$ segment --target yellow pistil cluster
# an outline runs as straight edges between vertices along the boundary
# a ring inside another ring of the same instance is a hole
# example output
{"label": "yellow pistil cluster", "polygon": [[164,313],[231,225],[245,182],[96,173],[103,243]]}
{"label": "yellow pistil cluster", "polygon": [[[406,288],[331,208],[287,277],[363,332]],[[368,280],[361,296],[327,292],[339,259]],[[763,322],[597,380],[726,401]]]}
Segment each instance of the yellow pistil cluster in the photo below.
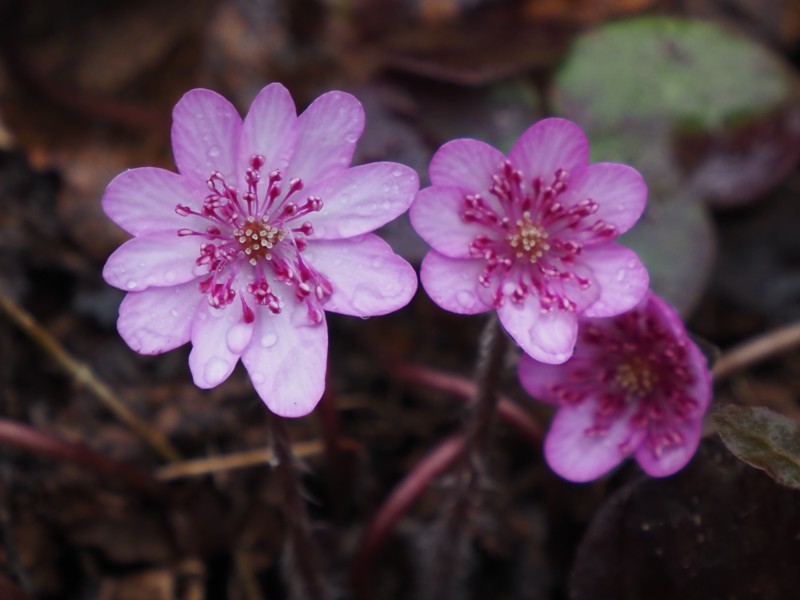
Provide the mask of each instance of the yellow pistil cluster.
{"label": "yellow pistil cluster", "polygon": [[537,225],[532,222],[530,211],[523,212],[523,218],[516,221],[515,230],[506,237],[509,244],[514,251],[517,258],[522,258],[527,257],[531,263],[536,263],[539,258],[551,248],[547,240],[548,236],[547,232]]}
{"label": "yellow pistil cluster", "polygon": [[249,257],[249,261],[251,265],[255,266],[260,258],[271,261],[272,257],[271,249],[285,237],[285,232],[269,224],[265,215],[260,221],[256,221],[252,216],[247,218],[247,225],[234,231],[234,236],[238,241],[244,254]]}
{"label": "yellow pistil cluster", "polygon": [[648,362],[640,357],[634,356],[619,366],[616,371],[614,383],[626,393],[628,399],[640,398],[650,393],[655,387],[658,382],[658,376],[653,370]]}

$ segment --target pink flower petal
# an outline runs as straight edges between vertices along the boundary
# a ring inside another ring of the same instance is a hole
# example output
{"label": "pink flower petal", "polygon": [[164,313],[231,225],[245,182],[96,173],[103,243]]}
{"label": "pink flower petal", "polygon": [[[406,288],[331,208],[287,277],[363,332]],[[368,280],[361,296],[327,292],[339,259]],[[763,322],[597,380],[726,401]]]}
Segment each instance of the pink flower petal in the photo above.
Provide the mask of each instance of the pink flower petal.
{"label": "pink flower petal", "polygon": [[314,253],[310,261],[317,270],[329,279],[333,286],[333,293],[324,305],[325,310],[353,316],[366,317],[386,314],[403,307],[412,299],[417,287],[417,277],[413,268],[403,259],[394,253],[387,243],[374,234],[368,234],[360,237],[333,241],[314,241],[309,246],[309,253]]}
{"label": "pink flower petal", "polygon": [[520,358],[518,365],[518,376],[521,384],[526,391],[537,400],[551,404],[559,404],[561,400],[552,392],[552,385],[564,383],[566,373],[575,366],[576,356],[572,357],[566,364],[549,364],[535,360],[524,353]]}
{"label": "pink flower petal", "polygon": [[348,167],[352,159],[356,143],[364,130],[364,110],[359,101],[353,96],[344,92],[332,91],[317,98],[298,118],[298,137],[293,159],[288,170],[289,176],[301,178],[307,187]]}
{"label": "pink flower petal", "polygon": [[674,426],[683,439],[681,444],[667,446],[656,452],[644,442],[635,453],[635,458],[645,472],[654,477],[663,477],[671,475],[683,468],[693,456],[698,446],[701,435],[702,422],[698,419],[684,422]]}
{"label": "pink flower petal", "polygon": [[103,270],[103,276],[107,283],[120,289],[131,291],[140,291],[153,286],[158,287],[178,285],[193,280],[201,273],[194,263],[200,254],[200,245],[205,241],[199,236],[178,236],[175,231],[151,233],[131,239],[118,248],[108,259]]}
{"label": "pink flower petal", "polygon": [[626,247],[615,243],[607,243],[602,245],[585,247],[580,259],[592,270],[600,291],[600,296],[583,314],[587,317],[609,317],[626,312],[636,306],[646,294],[649,283],[649,275],[636,254]]}
{"label": "pink flower petal", "polygon": [[446,256],[453,258],[470,258],[469,246],[478,234],[486,234],[486,227],[475,223],[466,223],[461,216],[464,199],[464,192],[458,188],[452,187],[432,186],[419,191],[410,209],[409,214],[412,225],[418,234],[434,249]]}
{"label": "pink flower petal", "polygon": [[565,479],[575,482],[585,482],[593,480],[603,475],[621,463],[642,438],[640,432],[630,429],[626,418],[613,421],[609,429],[604,434],[591,431],[594,424],[595,402],[587,401],[578,405],[560,408],[554,418],[546,437],[544,448],[545,458],[551,469]]}
{"label": "pink flower petal", "polygon": [[162,353],[178,347],[189,341],[193,317],[198,305],[203,299],[193,281],[182,285],[165,288],[151,288],[141,292],[128,293],[120,305],[117,325],[120,335],[133,350],[142,354],[152,355]]}
{"label": "pink flower petal", "polygon": [[196,203],[197,195],[186,185],[182,176],[159,168],[146,167],[124,171],[109,183],[102,200],[102,206],[107,215],[118,225],[133,235],[138,235],[166,230],[177,230],[181,228],[205,228],[204,221],[193,216],[183,218],[174,211],[178,203],[189,205]]}
{"label": "pink flower petal", "polygon": [[379,162],[350,168],[303,191],[304,195],[316,195],[322,199],[323,205],[321,212],[308,214],[308,221],[312,223],[314,230],[314,239],[337,239],[355,236],[370,232],[392,220],[407,210],[419,188],[418,174],[408,167],[393,162]]}
{"label": "pink flower petal", "polygon": [[480,285],[478,279],[484,268],[483,260],[459,259],[448,258],[434,250],[427,254],[421,265],[420,280],[426,292],[435,303],[446,310],[460,314],[475,314],[488,311],[493,307],[486,301],[484,292],[478,289]]}
{"label": "pink flower petal", "polygon": [[203,89],[195,89],[186,93],[173,109],[172,141],[174,158],[179,172],[189,180],[203,186],[208,177],[215,171],[219,171],[230,181],[235,181],[237,152],[243,120],[230,102],[214,91]]}
{"label": "pink flower petal", "polygon": [[578,326],[576,313],[554,310],[544,313],[540,310],[538,297],[530,295],[521,303],[506,301],[498,310],[498,315],[504,327],[526,354],[539,361],[551,364],[559,364],[565,362],[572,356],[577,336]]}
{"label": "pink flower petal", "polygon": [[480,193],[485,199],[489,199],[488,189],[492,184],[492,177],[499,169],[506,157],[500,151],[485,143],[474,139],[456,139],[445,144],[433,155],[429,168],[429,178],[434,186],[457,187],[470,193]]}
{"label": "pink flower petal", "polygon": [[[258,312],[252,341],[242,354],[242,361],[258,394],[272,412],[285,417],[300,417],[312,411],[321,397],[325,387],[325,380],[328,338],[326,322],[313,326],[296,326],[291,323],[305,319],[306,307],[290,298],[286,301],[282,314],[274,315],[262,307],[257,307]],[[290,313],[303,313],[294,316]]]}
{"label": "pink flower petal", "polygon": [[[238,159],[237,176],[241,178],[249,167],[252,156],[259,155],[264,157],[265,163],[262,169],[262,178],[266,180],[271,171],[278,169],[285,171],[294,151],[297,135],[297,119],[295,105],[287,89],[279,83],[272,83],[261,90],[253,101],[243,124],[241,144],[238,148]],[[245,189],[244,181],[241,188]]]}
{"label": "pink flower petal", "polygon": [[[634,169],[624,164],[608,163],[597,163],[580,170],[572,177],[567,180],[568,189],[559,199],[567,207],[588,199],[595,201],[598,205],[598,211],[583,221],[585,225],[590,226],[598,221],[614,226],[618,235],[628,230],[638,221],[644,210],[647,199],[647,186],[641,175]],[[589,241],[595,237],[593,233],[579,232],[576,238],[582,241]]]}
{"label": "pink flower petal", "polygon": [[569,175],[575,173],[589,165],[589,144],[584,132],[575,124],[565,119],[551,118],[539,121],[522,134],[509,153],[509,158],[515,168],[521,170],[528,181],[540,176],[546,185],[551,184],[558,169],[565,169]]}
{"label": "pink flower petal", "polygon": [[230,376],[246,346],[250,343],[254,326],[243,321],[241,305],[237,301],[222,308],[211,307],[207,302],[202,302],[196,313],[191,333],[192,347],[189,357],[189,364],[195,385],[204,389],[215,387],[224,381]]}

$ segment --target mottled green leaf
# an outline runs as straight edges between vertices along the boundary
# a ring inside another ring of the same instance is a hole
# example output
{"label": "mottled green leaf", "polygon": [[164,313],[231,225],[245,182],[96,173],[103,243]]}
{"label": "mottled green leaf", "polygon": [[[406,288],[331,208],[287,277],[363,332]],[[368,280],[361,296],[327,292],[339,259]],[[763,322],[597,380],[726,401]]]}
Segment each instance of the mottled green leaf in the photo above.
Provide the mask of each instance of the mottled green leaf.
{"label": "mottled green leaf", "polygon": [[552,97],[555,111],[582,124],[592,141],[594,159],[627,161],[642,171],[655,191],[687,190],[721,205],[751,200],[782,179],[794,166],[800,156],[800,108],[797,76],[781,59],[759,43],[709,22],[654,16],[613,23],[579,38],[555,78]]}
{"label": "mottled green leaf", "polygon": [[800,427],[795,421],[764,407],[746,407],[727,404],[716,407],[713,412],[713,417],[723,441],[732,453],[745,462],[767,473],[778,482],[787,486],[800,489]]}

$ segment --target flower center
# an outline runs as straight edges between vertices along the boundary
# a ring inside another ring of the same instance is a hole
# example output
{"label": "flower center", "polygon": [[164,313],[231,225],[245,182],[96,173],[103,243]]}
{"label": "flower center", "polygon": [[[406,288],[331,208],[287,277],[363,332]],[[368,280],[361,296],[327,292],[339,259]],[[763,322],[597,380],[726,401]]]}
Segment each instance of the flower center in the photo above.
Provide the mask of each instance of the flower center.
{"label": "flower center", "polygon": [[258,259],[271,260],[272,256],[271,249],[286,236],[285,232],[269,225],[267,216],[265,215],[257,222],[253,216],[248,216],[246,226],[233,230],[233,236],[238,239],[241,250],[249,259],[249,263],[254,266],[258,263]]}
{"label": "flower center", "polygon": [[474,194],[465,195],[460,216],[467,223],[480,225],[482,230],[469,244],[470,256],[485,260],[485,268],[478,278],[481,285],[494,290],[492,301],[495,308],[502,306],[507,299],[515,303],[523,303],[530,294],[536,297],[542,312],[556,310],[577,311],[590,302],[594,289],[584,294],[593,283],[585,274],[586,270],[577,265],[586,239],[609,240],[617,234],[615,229],[593,216],[600,206],[589,198],[568,204],[562,198],[568,188],[568,173],[563,169],[556,169],[549,184],[539,176],[526,181],[524,174],[506,159],[493,176],[489,189],[490,199]]}
{"label": "flower center", "polygon": [[521,259],[527,257],[528,261],[533,264],[549,250],[550,246],[547,242],[548,232],[532,222],[530,211],[523,212],[522,218],[516,221],[516,225],[514,230],[506,236],[506,240],[513,250],[515,257]]}
{"label": "flower center", "polygon": [[279,170],[270,171],[264,192],[259,189],[264,158],[254,154],[245,173],[246,191],[242,192],[228,184],[221,173],[213,172],[207,181],[210,192],[203,200],[200,211],[178,203],[175,210],[179,215],[199,217],[211,224],[204,230],[182,229],[177,232],[179,236],[196,235],[204,238],[196,264],[207,269],[208,275],[199,282],[199,289],[213,308],[222,308],[232,303],[237,295],[241,300],[244,322],[252,323],[256,315],[245,297],[245,291],[253,303],[266,307],[274,314],[281,313],[283,306],[282,301],[273,291],[274,282],[279,282],[293,288],[295,301],[305,303],[312,325],[321,322],[324,315],[322,305],[334,291],[330,281],[306,262],[302,255],[313,232],[311,222],[295,223],[301,218],[322,208],[322,199],[310,195],[300,204],[294,199],[303,188],[303,182],[298,178],[290,179],[285,194],[281,185],[282,176]]}
{"label": "flower center", "polygon": [[613,382],[618,388],[622,390],[628,400],[634,400],[645,396],[652,392],[658,383],[659,378],[658,375],[648,361],[638,356],[634,356],[617,367]]}

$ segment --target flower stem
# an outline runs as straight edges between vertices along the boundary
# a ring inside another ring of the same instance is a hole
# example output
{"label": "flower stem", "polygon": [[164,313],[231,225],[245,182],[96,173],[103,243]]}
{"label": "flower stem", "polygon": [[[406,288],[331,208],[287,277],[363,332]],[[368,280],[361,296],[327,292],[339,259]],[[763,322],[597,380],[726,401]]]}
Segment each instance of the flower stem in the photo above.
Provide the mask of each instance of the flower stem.
{"label": "flower stem", "polygon": [[437,547],[436,573],[426,588],[428,598],[434,599],[459,597],[458,588],[461,581],[458,565],[462,556],[466,555],[468,538],[464,533],[468,531],[472,512],[477,503],[487,472],[485,466],[488,448],[497,412],[498,398],[497,390],[501,375],[507,341],[494,312],[481,333],[480,347],[476,370],[476,391],[465,430],[465,444],[464,459],[451,506],[445,516],[442,532]]}
{"label": "flower stem", "polygon": [[276,470],[283,496],[284,517],[286,521],[288,559],[286,563],[291,598],[298,600],[326,600],[328,595],[323,576],[318,563],[316,548],[312,540],[309,518],[304,503],[298,474],[295,468],[291,444],[283,418],[271,413],[269,421],[275,457],[278,461]]}

